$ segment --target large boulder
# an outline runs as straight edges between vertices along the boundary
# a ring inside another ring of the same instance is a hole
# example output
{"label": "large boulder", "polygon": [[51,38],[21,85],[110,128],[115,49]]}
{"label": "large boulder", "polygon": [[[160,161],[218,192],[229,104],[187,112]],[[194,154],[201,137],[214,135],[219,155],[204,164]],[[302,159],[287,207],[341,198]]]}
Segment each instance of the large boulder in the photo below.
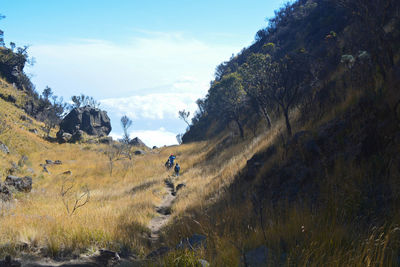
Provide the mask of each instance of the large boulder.
{"label": "large boulder", "polygon": [[64,136],[66,132],[72,136],[82,134],[78,131],[83,131],[89,135],[98,136],[107,136],[111,131],[111,123],[109,118],[106,112],[99,109],[88,106],[79,108],[75,108],[61,121],[60,126],[60,131],[56,134],[60,142],[65,142]]}

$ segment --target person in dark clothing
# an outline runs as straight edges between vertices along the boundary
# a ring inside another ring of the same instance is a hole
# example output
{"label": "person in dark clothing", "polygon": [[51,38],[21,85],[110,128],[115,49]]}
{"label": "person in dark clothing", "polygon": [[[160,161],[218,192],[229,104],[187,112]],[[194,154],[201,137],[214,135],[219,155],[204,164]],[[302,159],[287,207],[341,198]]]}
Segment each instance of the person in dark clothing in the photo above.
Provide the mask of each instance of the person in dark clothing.
{"label": "person in dark clothing", "polygon": [[169,158],[170,168],[174,166],[174,161],[176,157],[172,154],[171,154]]}
{"label": "person in dark clothing", "polygon": [[174,169],[175,173],[176,174],[174,175],[179,176],[180,168],[179,164],[177,162]]}

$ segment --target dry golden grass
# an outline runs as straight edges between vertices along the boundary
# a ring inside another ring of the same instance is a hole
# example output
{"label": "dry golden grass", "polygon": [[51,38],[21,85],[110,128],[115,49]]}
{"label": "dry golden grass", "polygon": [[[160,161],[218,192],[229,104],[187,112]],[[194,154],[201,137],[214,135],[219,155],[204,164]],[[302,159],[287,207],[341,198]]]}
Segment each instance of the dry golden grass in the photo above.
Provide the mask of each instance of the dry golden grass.
{"label": "dry golden grass", "polygon": [[[157,214],[155,209],[167,192],[163,181],[170,176],[176,184],[184,182],[187,186],[180,190],[172,207],[172,217],[160,239],[173,248],[180,239],[196,232],[208,236],[207,249],[199,254],[174,252],[168,256],[163,264],[173,266],[177,257],[188,263],[195,257],[204,257],[215,266],[238,266],[243,252],[263,244],[268,246],[275,256],[270,258],[269,265],[340,266],[386,266],[396,257],[387,248],[398,240],[398,229],[393,223],[384,227],[371,229],[369,235],[349,234],[349,228],[335,221],[335,216],[331,214],[338,204],[332,201],[332,208],[320,217],[304,207],[281,203],[281,207],[266,206],[263,211],[264,221],[263,227],[248,197],[240,203],[232,203],[227,194],[234,179],[253,155],[279,140],[284,127],[283,121],[277,122],[272,129],[251,140],[241,140],[226,133],[208,142],[201,142],[150,150],[143,156],[134,156],[132,160],[121,157],[113,162],[113,170],[110,176],[109,160],[104,152],[110,149],[108,145],[88,144],[54,144],[44,140],[43,124],[34,120],[32,124],[19,120],[24,113],[15,106],[0,99],[0,119],[7,121],[7,130],[0,134],[0,140],[12,150],[8,156],[0,152],[1,178],[5,177],[11,162],[16,162],[25,154],[29,159],[25,166],[21,167],[17,175],[33,175],[33,192],[15,194],[16,201],[0,204],[0,253],[17,253],[19,243],[24,242],[35,248],[45,248],[49,256],[69,255],[73,253],[92,252],[99,248],[132,251],[139,255],[146,255],[150,250],[148,223]],[[65,180],[74,181],[73,192],[80,193],[82,187],[87,186],[90,191],[90,201],[71,215],[66,211],[60,191]],[[181,166],[181,174],[178,178],[164,168],[164,163],[172,152]],[[61,160],[64,164],[47,166],[51,174],[45,173],[40,165],[47,159]],[[329,198],[338,199],[344,196],[331,195],[327,184],[323,193]],[[355,185],[344,184],[350,195],[354,195]],[[347,167],[338,165],[332,176],[336,176]],[[6,86],[0,87],[0,92],[11,93],[15,91]],[[353,169],[352,174],[356,179],[361,179],[358,169]],[[38,135],[28,132],[32,128],[39,130]],[[346,105],[351,105],[351,99],[338,110],[344,110]],[[280,256],[283,252],[287,253],[285,263]],[[35,171],[34,175],[28,173],[28,167]],[[64,171],[71,171],[72,175],[64,175]],[[266,164],[262,170],[270,168]],[[19,100],[24,95],[17,95]]]}

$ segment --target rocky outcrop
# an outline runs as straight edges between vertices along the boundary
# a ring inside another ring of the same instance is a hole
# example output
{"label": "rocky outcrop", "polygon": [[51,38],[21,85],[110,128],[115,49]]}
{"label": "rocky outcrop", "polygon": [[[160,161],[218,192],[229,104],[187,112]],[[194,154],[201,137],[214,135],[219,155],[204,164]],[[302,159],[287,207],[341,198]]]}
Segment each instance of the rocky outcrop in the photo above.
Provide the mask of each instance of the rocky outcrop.
{"label": "rocky outcrop", "polygon": [[129,142],[130,145],[138,147],[147,147],[143,141],[137,137],[136,137],[131,140]]}
{"label": "rocky outcrop", "polygon": [[30,192],[32,188],[32,178],[28,176],[22,178],[15,176],[9,175],[8,177],[7,175],[5,182],[4,182],[7,187],[13,187],[17,190],[21,192]]}
{"label": "rocky outcrop", "polygon": [[6,154],[9,154],[10,153],[8,147],[4,144],[0,142],[0,151],[1,151]]}
{"label": "rocky outcrop", "polygon": [[57,138],[59,142],[73,142],[77,141],[82,137],[82,133],[84,132],[89,135],[100,136],[107,136],[111,131],[111,123],[109,118],[106,112],[99,109],[88,106],[79,108],[75,108],[61,121],[60,125],[60,129],[57,134]]}

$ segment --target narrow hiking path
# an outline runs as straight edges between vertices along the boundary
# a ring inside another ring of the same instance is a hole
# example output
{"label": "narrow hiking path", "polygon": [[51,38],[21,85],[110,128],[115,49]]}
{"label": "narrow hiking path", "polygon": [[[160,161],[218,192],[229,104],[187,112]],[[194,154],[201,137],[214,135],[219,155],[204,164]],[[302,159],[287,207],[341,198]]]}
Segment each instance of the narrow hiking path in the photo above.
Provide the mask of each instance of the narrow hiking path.
{"label": "narrow hiking path", "polygon": [[155,208],[159,216],[154,217],[150,222],[148,227],[150,228],[151,232],[150,239],[152,244],[157,244],[159,240],[160,236],[160,232],[163,227],[167,224],[171,215],[171,207],[176,197],[175,193],[174,184],[171,180],[171,178],[169,178],[164,181],[168,192],[164,197],[160,205]]}

